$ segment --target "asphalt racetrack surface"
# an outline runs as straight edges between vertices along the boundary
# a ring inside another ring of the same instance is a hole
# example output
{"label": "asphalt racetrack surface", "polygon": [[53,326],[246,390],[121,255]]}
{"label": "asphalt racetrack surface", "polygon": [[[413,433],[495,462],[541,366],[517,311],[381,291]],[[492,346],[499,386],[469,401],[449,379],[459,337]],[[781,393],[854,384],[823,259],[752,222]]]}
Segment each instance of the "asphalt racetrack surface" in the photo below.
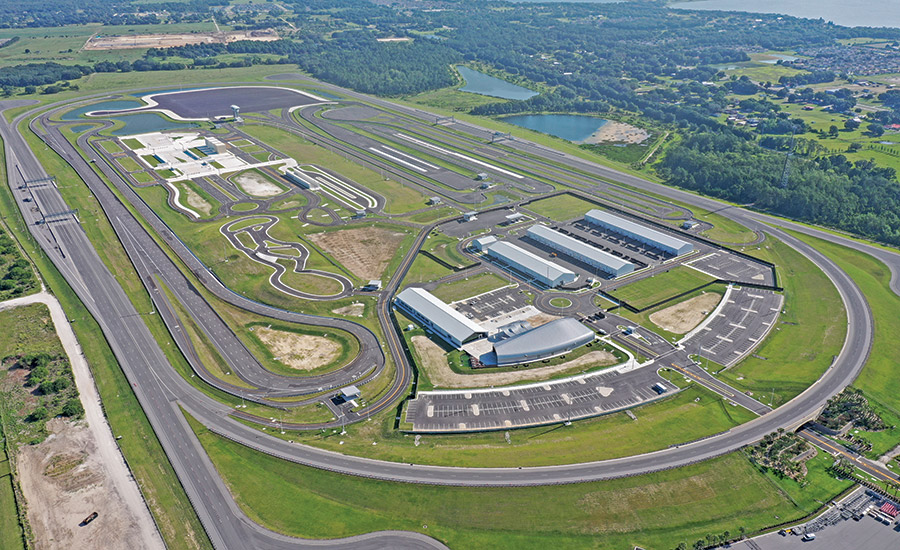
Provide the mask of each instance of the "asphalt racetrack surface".
{"label": "asphalt racetrack surface", "polygon": [[[32,225],[41,217],[23,206],[23,214],[36,238],[97,319],[111,345],[216,548],[286,548],[329,545],[379,548],[440,547],[437,542],[415,533],[381,533],[340,541],[302,541],[273,533],[252,523],[237,507],[177,408],[180,404],[209,429],[252,448],[302,464],[347,474],[404,482],[472,486],[539,485],[580,482],[639,474],[690,464],[733,451],[781,427],[792,429],[814,416],[825,401],[854,380],[865,362],[872,344],[872,316],[861,292],[843,271],[816,250],[767,223],[801,231],[872,254],[888,264],[894,275],[892,286],[897,291],[900,256],[838,236],[733,207],[724,209],[720,203],[655,184],[579,159],[557,153],[559,160],[587,173],[720,212],[754,230],[765,230],[801,252],[819,266],[836,285],[847,310],[849,327],[843,350],[820,380],[797,398],[757,419],[718,436],[644,455],[589,463],[532,468],[453,468],[394,463],[337,454],[272,438],[227,416],[230,409],[201,394],[174,372],[115,278],[105,269],[79,225],[68,219],[58,224]],[[19,204],[27,191],[18,188],[22,181],[47,177],[14,125],[0,124],[6,147],[10,183]],[[43,213],[59,212],[67,208],[54,186],[33,189]],[[72,145],[51,136],[46,142],[82,172],[87,165]],[[419,118],[427,118],[428,114],[331,86],[323,87]],[[545,148],[517,139],[506,144],[514,150],[540,156],[552,153]],[[102,204],[114,227],[130,214],[122,205]],[[492,137],[488,130],[454,122],[453,129],[484,139]],[[405,374],[409,366],[404,359],[397,369]]]}
{"label": "asphalt racetrack surface", "polygon": [[114,116],[118,114],[153,111],[171,112],[179,118],[188,120],[209,119],[220,117],[230,117],[232,113],[231,105],[239,105],[241,113],[250,113],[263,112],[275,109],[309,105],[322,102],[323,100],[302,92],[287,88],[260,86],[237,86],[239,87],[216,88],[170,93],[153,94],[144,98],[150,105],[131,110],[115,111],[98,111],[90,114],[95,117]]}

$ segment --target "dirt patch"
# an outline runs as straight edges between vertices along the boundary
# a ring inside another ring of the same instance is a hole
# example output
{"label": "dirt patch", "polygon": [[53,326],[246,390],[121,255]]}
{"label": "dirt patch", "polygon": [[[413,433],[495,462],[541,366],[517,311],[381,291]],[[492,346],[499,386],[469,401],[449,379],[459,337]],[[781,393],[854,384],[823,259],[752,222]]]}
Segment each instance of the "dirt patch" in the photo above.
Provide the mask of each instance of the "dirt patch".
{"label": "dirt patch", "polygon": [[703,320],[716,306],[722,298],[719,294],[708,292],[656,312],[649,316],[650,321],[663,329],[676,334],[685,334],[700,324]]}
{"label": "dirt patch", "polygon": [[365,304],[361,303],[355,303],[357,304],[352,304],[332,310],[332,313],[340,315],[348,316],[363,317],[365,310]]}
{"label": "dirt patch", "polygon": [[210,33],[166,34],[151,34],[120,36],[93,36],[86,41],[83,50],[113,50],[147,48],[162,48],[180,46],[191,44],[222,44],[240,40],[263,41],[273,41],[279,38],[278,32],[270,29],[265,30],[241,31]]}
{"label": "dirt patch", "polygon": [[540,326],[548,323],[555,320],[559,319],[560,317],[544,313],[541,313],[528,318],[526,320],[532,327],[536,328]]}
{"label": "dirt patch", "polygon": [[286,191],[263,176],[253,172],[246,172],[235,176],[231,179],[240,189],[251,196],[266,197],[276,196]]}
{"label": "dirt patch", "polygon": [[208,217],[212,210],[212,205],[201,196],[188,186],[182,188],[188,206],[201,212]]}
{"label": "dirt patch", "polygon": [[611,366],[617,363],[616,356],[605,350],[593,351],[573,360],[561,364],[524,370],[499,373],[469,374],[459,374],[450,370],[444,350],[426,335],[412,336],[411,340],[423,364],[421,366],[427,371],[429,380],[437,387],[446,388],[470,388],[507,385],[522,381],[538,381],[545,380],[558,373],[583,367]]}
{"label": "dirt patch", "polygon": [[341,348],[339,344],[325,337],[299,334],[287,331],[276,330],[265,327],[256,327],[255,333],[278,361],[293,369],[309,371],[328,364],[335,360],[339,355]]}
{"label": "dirt patch", "polygon": [[606,143],[610,142],[619,143],[638,144],[646,141],[649,137],[649,133],[642,129],[624,123],[611,121],[605,124],[583,141],[588,144],[599,143]]}
{"label": "dirt patch", "polygon": [[397,230],[375,227],[361,227],[330,232],[311,234],[308,237],[347,269],[362,279],[379,279],[392,258],[396,253],[406,234]]}
{"label": "dirt patch", "polygon": [[[108,477],[109,473],[101,461],[92,433],[84,423],[55,419],[46,424],[51,435],[39,445],[23,447],[19,452],[18,464],[22,489],[27,501],[28,517],[35,534],[35,549],[63,548],[127,548],[144,549],[153,547],[143,541],[137,519],[130,512]],[[93,511],[99,512],[99,517],[87,526],[78,525]]]}

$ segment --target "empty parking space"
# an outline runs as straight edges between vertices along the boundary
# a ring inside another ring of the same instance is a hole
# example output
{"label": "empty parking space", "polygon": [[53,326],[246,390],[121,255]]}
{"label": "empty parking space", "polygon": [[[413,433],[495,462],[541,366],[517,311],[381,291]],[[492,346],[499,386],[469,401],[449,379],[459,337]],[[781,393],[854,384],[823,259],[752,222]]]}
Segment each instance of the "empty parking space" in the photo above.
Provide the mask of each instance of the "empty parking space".
{"label": "empty parking space", "polygon": [[719,279],[741,283],[745,283],[774,286],[775,282],[771,267],[744,257],[718,250],[708,253],[685,264]]}
{"label": "empty parking space", "polygon": [[521,309],[528,305],[527,298],[516,288],[503,288],[480,296],[455,303],[454,308],[468,318],[480,322],[500,317]]}
{"label": "empty parking space", "polygon": [[636,406],[661,397],[653,388],[655,383],[666,382],[652,369],[640,369],[623,374],[613,371],[609,371],[574,379],[490,390],[478,390],[450,392],[420,392],[407,408],[406,421],[413,423],[413,431],[432,432],[477,431],[532,426],[568,421],[617,411]]}
{"label": "empty parking space", "polygon": [[764,338],[775,324],[783,302],[783,296],[772,291],[749,288],[738,288],[732,290],[722,308],[705,328],[685,342],[685,346],[690,352],[712,360],[727,367],[733,365],[750,353]]}

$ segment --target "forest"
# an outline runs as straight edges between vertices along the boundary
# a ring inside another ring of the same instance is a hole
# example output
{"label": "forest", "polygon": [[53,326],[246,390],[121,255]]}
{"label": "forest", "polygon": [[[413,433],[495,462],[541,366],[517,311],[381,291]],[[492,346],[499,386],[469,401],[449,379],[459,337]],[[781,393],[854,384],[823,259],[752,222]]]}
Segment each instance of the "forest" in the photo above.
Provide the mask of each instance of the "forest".
{"label": "forest", "polygon": [[786,155],[760,146],[750,137],[726,131],[715,133],[696,133],[668,152],[658,169],[670,184],[792,218],[840,228],[900,246],[900,185],[892,168],[878,168],[872,161],[862,160],[850,163],[843,155],[794,155],[785,179]]}
{"label": "forest", "polygon": [[[271,42],[245,42],[148,50],[141,60],[65,69],[52,63],[0,69],[0,86],[50,86],[52,79],[69,80],[87,72],[182,70],[281,63],[295,64],[319,79],[367,93],[388,96],[408,96],[457,84],[452,65],[463,62],[490,67],[503,77],[533,82],[545,92],[525,101],[497,101],[472,108],[471,114],[491,116],[523,112],[635,113],[686,137],[668,152],[658,169],[668,182],[812,222],[823,223],[893,243],[899,242],[898,191],[895,174],[837,161],[810,147],[807,157],[799,156],[786,186],[781,188],[784,154],[770,146],[783,144],[767,137],[788,136],[806,131],[806,123],[757,98],[760,91],[794,103],[815,104],[837,113],[849,112],[857,103],[849,94],[816,92],[807,86],[843,76],[827,71],[803,73],[774,82],[755,82],[746,77],[728,79],[715,65],[748,61],[749,53],[836,45],[838,40],[865,36],[900,41],[900,29],[845,28],[823,21],[757,14],[670,10],[662,0],[614,3],[510,3],[488,0],[445,0],[440,2],[387,4],[365,0],[286,0],[278,4],[288,10],[279,14],[296,29],[288,39]],[[747,97],[740,108],[753,113],[761,139],[727,127],[717,119],[730,105],[729,93]],[[81,0],[51,0],[46,14],[76,13],[80,22],[93,18],[104,23],[113,9],[102,15],[93,4],[75,11]],[[193,0],[172,11],[182,17],[201,17],[222,5],[226,0]],[[873,114],[872,136],[900,119],[900,111],[894,109]],[[244,16],[217,12],[220,23],[253,22]],[[139,3],[116,0],[112,3],[135,14]],[[35,21],[21,19],[7,20],[9,25],[28,25]],[[37,0],[24,0],[38,18]],[[380,42],[384,38],[408,38],[407,42]]]}

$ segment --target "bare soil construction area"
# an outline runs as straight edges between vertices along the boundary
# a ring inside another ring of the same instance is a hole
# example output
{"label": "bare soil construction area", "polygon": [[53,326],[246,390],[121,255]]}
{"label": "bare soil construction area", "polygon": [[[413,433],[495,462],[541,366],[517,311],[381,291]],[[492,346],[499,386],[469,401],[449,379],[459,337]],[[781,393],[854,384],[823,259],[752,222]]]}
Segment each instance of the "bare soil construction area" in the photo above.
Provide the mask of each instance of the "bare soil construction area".
{"label": "bare soil construction area", "polygon": [[698,296],[656,312],[649,316],[650,321],[663,329],[676,334],[685,334],[700,324],[703,320],[716,306],[722,298],[719,294],[707,292]]}
{"label": "bare soil construction area", "polygon": [[[51,435],[39,445],[21,447],[18,459],[20,482],[27,502],[28,518],[34,532],[36,549],[119,548],[147,549],[155,547],[142,540],[142,532],[135,518],[118,492],[100,458],[92,433],[84,423],[55,419],[46,424]],[[99,513],[98,519],[81,527],[80,522],[95,510]]]}
{"label": "bare soil construction area", "polygon": [[341,349],[338,343],[320,336],[304,335],[291,332],[271,329],[264,327],[257,327],[255,332],[257,336],[267,347],[278,361],[293,369],[309,371],[330,363],[337,359]]}
{"label": "bare soil construction area", "polygon": [[337,261],[357,276],[363,279],[379,279],[393,257],[396,253],[406,234],[398,230],[376,227],[361,227],[357,228],[307,235],[313,242],[327,252]]}
{"label": "bare soil construction area", "polygon": [[623,123],[614,121],[610,121],[601,127],[583,142],[591,144],[611,142],[616,143],[638,144],[646,141],[649,137],[649,133],[642,129]]}
{"label": "bare soil construction area", "polygon": [[260,197],[270,197],[282,194],[286,191],[261,174],[250,171],[236,175],[231,179],[238,187],[248,195]]}
{"label": "bare soil construction area", "polygon": [[556,374],[571,370],[615,365],[618,359],[609,351],[593,351],[570,361],[555,365],[509,372],[476,374],[458,374],[449,367],[444,350],[426,336],[419,335],[411,337],[411,340],[433,385],[442,389],[457,388],[471,388],[506,385],[524,381],[538,381],[545,380]]}
{"label": "bare soil construction area", "polygon": [[163,48],[195,44],[222,44],[240,40],[263,41],[273,41],[279,38],[278,32],[270,29],[264,30],[221,32],[172,34],[155,34],[116,36],[109,36],[95,35],[88,39],[83,48],[87,50],[110,50],[152,48]]}
{"label": "bare soil construction area", "polygon": [[365,311],[365,304],[361,303],[356,303],[345,306],[332,310],[332,314],[333,313],[340,315],[349,316],[362,317]]}

